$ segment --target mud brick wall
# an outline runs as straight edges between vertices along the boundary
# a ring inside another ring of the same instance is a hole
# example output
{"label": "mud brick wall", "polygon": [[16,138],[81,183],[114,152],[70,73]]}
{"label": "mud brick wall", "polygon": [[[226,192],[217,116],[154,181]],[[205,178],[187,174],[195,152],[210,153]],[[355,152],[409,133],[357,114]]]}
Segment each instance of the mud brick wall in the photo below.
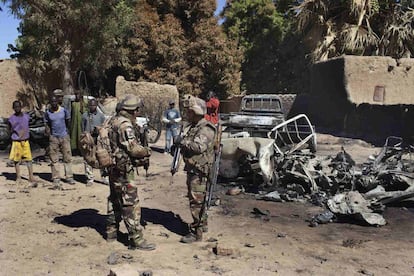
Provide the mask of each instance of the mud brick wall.
{"label": "mud brick wall", "polygon": [[17,92],[24,90],[24,84],[18,73],[17,66],[17,62],[14,60],[8,60],[0,60],[0,93],[1,97],[0,98],[0,117],[9,117],[13,113],[12,104],[17,98]]}
{"label": "mud brick wall", "polygon": [[311,92],[305,100],[301,102],[299,110],[295,110],[296,113],[304,112],[308,114],[312,122],[320,129],[328,130],[345,135],[363,138],[373,141],[382,141],[389,135],[401,136],[411,140],[414,135],[414,80],[414,59],[402,59],[396,60],[389,57],[376,57],[344,56],[315,64],[311,71]]}
{"label": "mud brick wall", "polygon": [[151,119],[155,119],[159,120],[162,115],[163,111],[169,107],[169,100],[175,100],[176,104],[176,108],[179,108],[179,94],[176,86],[172,85],[162,85],[155,83],[149,82],[145,82],[127,81],[123,76],[117,76],[116,83],[115,94],[117,98],[121,98],[128,94],[133,94],[138,96],[142,98],[144,102],[144,108],[143,112],[148,115]]}

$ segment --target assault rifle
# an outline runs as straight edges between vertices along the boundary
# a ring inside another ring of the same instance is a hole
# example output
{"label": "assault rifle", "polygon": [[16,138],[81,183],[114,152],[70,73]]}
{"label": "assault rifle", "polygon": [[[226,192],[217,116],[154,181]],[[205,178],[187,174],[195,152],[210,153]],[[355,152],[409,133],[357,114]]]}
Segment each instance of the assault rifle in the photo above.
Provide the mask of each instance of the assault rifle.
{"label": "assault rifle", "polygon": [[217,183],[217,180],[219,171],[219,167],[222,151],[223,146],[220,142],[218,149],[215,152],[215,157],[211,172],[209,178],[210,178],[209,182],[210,182],[207,188],[207,194],[208,196],[206,204],[206,208],[207,210],[210,208],[211,204],[212,197]]}
{"label": "assault rifle", "polygon": [[[174,175],[178,170],[180,163],[181,152],[181,148],[179,144],[175,143],[175,140],[174,142],[174,153],[173,158],[170,169],[171,175],[170,185],[173,184],[173,179]],[[182,126],[181,124],[180,129],[178,136],[181,138],[182,138],[183,132],[183,124]]]}
{"label": "assault rifle", "polygon": [[210,172],[207,189],[207,191],[206,195],[208,196],[205,203],[206,205],[206,210],[210,209],[212,197],[216,187],[219,170],[220,161],[222,152],[223,145],[221,143],[221,133],[222,129],[220,124],[218,124],[217,127],[217,131],[215,145],[214,162],[212,166],[212,170]]}

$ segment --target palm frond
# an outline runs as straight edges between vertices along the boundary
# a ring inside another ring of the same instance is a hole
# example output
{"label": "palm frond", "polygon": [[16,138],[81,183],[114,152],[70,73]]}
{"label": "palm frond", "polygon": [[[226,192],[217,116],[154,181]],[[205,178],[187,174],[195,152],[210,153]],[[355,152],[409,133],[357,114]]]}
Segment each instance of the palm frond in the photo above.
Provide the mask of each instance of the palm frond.
{"label": "palm frond", "polygon": [[358,52],[363,52],[365,48],[372,46],[377,46],[378,42],[378,38],[371,30],[366,27],[358,25],[350,24],[345,24],[342,30],[340,39],[342,46],[342,52],[349,52],[353,53]]}
{"label": "palm frond", "polygon": [[393,56],[397,58],[402,57],[414,57],[414,9],[408,9],[401,13],[395,14],[392,21],[387,24],[384,33],[383,37],[381,38],[380,45],[381,53],[385,55],[389,55]]}
{"label": "palm frond", "polygon": [[322,24],[325,22],[325,18],[328,12],[328,6],[325,0],[304,0],[300,5],[293,8],[293,9],[297,14],[297,29],[300,31],[305,31],[310,25],[318,23],[318,24]]}
{"label": "palm frond", "polygon": [[335,30],[334,25],[332,21],[328,21],[326,25],[327,27],[324,37],[323,37],[315,48],[311,55],[311,57],[314,62],[317,61],[321,61],[326,60],[331,57],[336,55],[337,49],[336,45],[335,47],[335,42],[337,38],[337,33]]}

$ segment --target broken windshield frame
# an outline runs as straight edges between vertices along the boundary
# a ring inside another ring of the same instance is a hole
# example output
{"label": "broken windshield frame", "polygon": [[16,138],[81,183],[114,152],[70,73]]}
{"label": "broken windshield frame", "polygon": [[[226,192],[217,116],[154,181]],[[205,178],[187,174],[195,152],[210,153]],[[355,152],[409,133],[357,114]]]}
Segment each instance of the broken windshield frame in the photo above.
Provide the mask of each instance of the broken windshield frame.
{"label": "broken windshield frame", "polygon": [[242,102],[241,110],[242,112],[249,111],[271,112],[280,113],[282,112],[280,100],[278,98],[268,97],[245,97]]}

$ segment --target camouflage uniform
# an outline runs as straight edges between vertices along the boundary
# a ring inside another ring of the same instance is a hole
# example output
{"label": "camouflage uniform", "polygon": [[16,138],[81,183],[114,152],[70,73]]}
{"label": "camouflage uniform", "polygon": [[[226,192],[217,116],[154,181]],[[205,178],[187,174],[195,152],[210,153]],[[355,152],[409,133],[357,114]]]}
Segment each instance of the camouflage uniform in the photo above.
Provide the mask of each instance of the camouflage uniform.
{"label": "camouflage uniform", "polygon": [[112,119],[111,146],[114,154],[115,164],[110,170],[109,180],[110,182],[110,194],[108,198],[108,208],[107,231],[108,239],[114,239],[119,228],[119,222],[123,219],[129,234],[129,239],[133,246],[139,245],[143,238],[142,227],[140,223],[141,209],[140,209],[136,182],[134,180],[134,169],[137,160],[150,156],[150,149],[142,146],[137,138],[138,134],[133,123],[135,118],[125,110],[121,110],[119,114]]}
{"label": "camouflage uniform", "polygon": [[[197,123],[194,122],[187,131],[183,139],[180,143],[185,165],[184,169],[187,173],[187,178],[186,182],[188,191],[188,196],[190,205],[190,209],[193,219],[193,223],[190,224],[190,232],[196,236],[196,240],[201,240],[202,236],[202,230],[203,226],[207,226],[207,217],[205,211],[205,202],[207,190],[207,185],[208,177],[214,161],[214,145],[216,132],[216,128],[212,123],[201,117]],[[195,113],[199,115],[204,115],[202,114]]]}

